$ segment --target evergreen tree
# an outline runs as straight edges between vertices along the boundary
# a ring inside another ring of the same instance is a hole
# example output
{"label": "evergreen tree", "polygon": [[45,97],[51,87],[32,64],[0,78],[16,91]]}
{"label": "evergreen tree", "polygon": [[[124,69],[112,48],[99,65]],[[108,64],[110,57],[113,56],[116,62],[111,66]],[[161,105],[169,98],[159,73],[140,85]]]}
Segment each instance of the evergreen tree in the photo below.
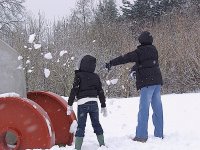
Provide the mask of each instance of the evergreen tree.
{"label": "evergreen tree", "polygon": [[200,7],[200,0],[190,0],[191,4],[196,5],[198,7]]}
{"label": "evergreen tree", "polygon": [[186,2],[186,0],[138,0],[133,3],[132,3],[129,1],[123,1],[123,7],[121,7],[123,14],[124,17],[130,19],[137,21],[149,20],[155,18],[156,18],[166,13],[170,12],[175,8],[181,8]]}
{"label": "evergreen tree", "polygon": [[191,0],[193,4],[200,5],[200,0]]}
{"label": "evergreen tree", "polygon": [[132,17],[134,14],[134,9],[133,11],[134,4],[130,3],[130,1],[126,1],[124,0],[122,1],[123,5],[124,6],[120,7],[123,13],[123,16],[127,18],[132,18]]}
{"label": "evergreen tree", "polygon": [[140,20],[144,20],[152,18],[159,16],[160,13],[159,12],[156,8],[157,6],[157,1],[155,0],[138,0],[133,3],[132,3],[129,1],[123,1],[123,7],[121,7],[123,14],[124,17],[130,19],[138,21]]}
{"label": "evergreen tree", "polygon": [[197,10],[197,12],[200,16],[200,0],[191,0],[191,4],[195,6],[196,6]]}
{"label": "evergreen tree", "polygon": [[118,16],[118,11],[117,6],[115,2],[115,0],[104,0],[102,1],[100,0],[99,3],[96,13],[96,20],[97,22],[101,21],[99,22],[105,21],[112,22],[117,20]]}
{"label": "evergreen tree", "polygon": [[176,8],[177,10],[177,8],[180,9],[185,3],[186,5],[186,1],[188,0],[161,0],[161,2],[160,0],[158,4],[157,2],[157,9],[160,11],[161,15],[165,13],[172,12],[172,10]]}

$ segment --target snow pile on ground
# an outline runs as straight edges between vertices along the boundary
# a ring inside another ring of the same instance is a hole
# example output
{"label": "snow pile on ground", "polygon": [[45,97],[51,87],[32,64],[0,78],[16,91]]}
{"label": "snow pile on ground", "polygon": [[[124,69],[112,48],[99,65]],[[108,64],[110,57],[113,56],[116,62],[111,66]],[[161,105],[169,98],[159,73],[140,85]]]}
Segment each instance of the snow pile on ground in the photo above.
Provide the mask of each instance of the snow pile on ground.
{"label": "snow pile on ground", "polygon": [[[108,99],[107,100],[108,117],[104,118],[100,113],[100,121],[104,130],[105,139],[106,147],[99,147],[98,144],[97,139],[93,131],[89,117],[88,117],[87,121],[86,132],[82,148],[82,150],[178,150],[200,150],[200,129],[199,131],[200,123],[200,116],[199,118],[200,110],[200,93],[193,93],[189,94],[178,94],[166,95],[162,96],[163,105],[164,113],[164,134],[165,138],[163,140],[153,137],[153,131],[154,129],[151,117],[152,111],[150,108],[149,125],[149,140],[145,143],[141,143],[132,141],[132,139],[135,135],[135,130],[137,123],[137,117],[139,101],[139,97],[130,98]],[[74,142],[72,146],[61,147],[55,146],[50,149],[52,150],[74,150]],[[74,108],[75,114],[77,109],[76,102]]]}

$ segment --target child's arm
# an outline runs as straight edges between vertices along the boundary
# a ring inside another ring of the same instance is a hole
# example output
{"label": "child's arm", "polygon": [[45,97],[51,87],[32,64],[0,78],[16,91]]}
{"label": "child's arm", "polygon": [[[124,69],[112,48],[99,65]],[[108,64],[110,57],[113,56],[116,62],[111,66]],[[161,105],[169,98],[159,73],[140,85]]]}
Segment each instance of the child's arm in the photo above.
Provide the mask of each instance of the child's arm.
{"label": "child's arm", "polygon": [[68,101],[68,105],[71,106],[72,106],[76,96],[77,96],[79,88],[80,81],[80,77],[79,79],[78,75],[75,74],[74,83],[73,84],[73,88],[71,90],[70,95]]}
{"label": "child's arm", "polygon": [[102,108],[106,107],[106,101],[104,93],[102,86],[102,84],[100,80],[100,77],[99,79],[99,84],[97,88],[97,90],[99,98],[101,105]]}
{"label": "child's arm", "polygon": [[106,117],[107,115],[106,100],[103,89],[102,88],[102,84],[100,80],[100,77],[99,80],[98,91],[97,89],[98,93],[98,94],[101,105],[101,113],[103,113],[103,116]]}

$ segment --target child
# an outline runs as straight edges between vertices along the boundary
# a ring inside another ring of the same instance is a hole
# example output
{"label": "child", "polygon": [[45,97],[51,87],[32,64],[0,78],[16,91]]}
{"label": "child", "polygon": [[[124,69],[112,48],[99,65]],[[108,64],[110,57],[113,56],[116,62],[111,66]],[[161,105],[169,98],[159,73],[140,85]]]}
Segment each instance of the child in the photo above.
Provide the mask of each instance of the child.
{"label": "child", "polygon": [[161,85],[163,84],[161,72],[159,67],[158,58],[158,53],[156,48],[153,44],[152,46],[153,40],[153,38],[150,33],[151,32],[146,31],[142,32],[138,39],[141,45],[138,46],[137,49],[122,56],[120,56],[112,60],[108,63],[106,63],[106,67],[109,71],[113,65],[114,66],[131,62],[136,62],[136,66],[132,69],[136,70],[136,86],[139,91],[140,89],[140,102],[138,116],[138,124],[136,130],[136,135],[134,139],[132,140],[136,141],[141,142],[146,142],[148,138],[148,127],[149,109],[150,103],[151,105],[153,110],[153,114],[152,118],[154,126],[155,126],[154,135],[156,137],[163,138],[163,112],[160,92],[161,90]]}
{"label": "child", "polygon": [[75,97],[79,100],[77,102],[78,106],[78,110],[77,114],[78,120],[78,127],[75,136],[76,137],[75,142],[75,149],[80,150],[81,150],[81,148],[85,132],[86,121],[87,119],[87,113],[88,115],[89,113],[92,124],[94,131],[94,133],[96,133],[98,141],[100,146],[105,145],[104,140],[103,130],[99,121],[99,110],[97,101],[100,100],[101,106],[101,112],[103,113],[103,117],[107,115],[107,111],[106,106],[104,92],[102,88],[102,85],[99,76],[95,73],[94,73],[96,66],[96,58],[93,57],[89,55],[85,55],[82,59],[80,63],[80,69],[75,71],[75,76],[73,86],[68,101],[67,115],[70,115],[73,109],[72,107]]}

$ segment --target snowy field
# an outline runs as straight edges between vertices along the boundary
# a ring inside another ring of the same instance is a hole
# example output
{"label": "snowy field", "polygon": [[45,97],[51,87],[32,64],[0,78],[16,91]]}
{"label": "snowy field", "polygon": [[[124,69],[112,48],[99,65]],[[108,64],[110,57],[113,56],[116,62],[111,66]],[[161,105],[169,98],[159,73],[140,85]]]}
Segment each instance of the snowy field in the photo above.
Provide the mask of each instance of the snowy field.
{"label": "snowy field", "polygon": [[[141,143],[135,142],[131,140],[135,135],[135,130],[137,123],[137,117],[139,102],[139,97],[130,98],[112,99],[107,99],[108,116],[105,119],[100,113],[100,121],[104,130],[105,139],[106,147],[99,148],[97,140],[92,128],[90,119],[88,117],[85,136],[82,148],[82,150],[200,150],[200,93],[192,93],[190,94],[179,94],[163,95],[162,97],[164,113],[164,134],[165,138],[163,140],[153,137],[153,131],[154,127],[153,126],[151,117],[152,111],[150,108],[149,127],[149,140],[145,143]],[[55,146],[50,150],[74,150],[74,142],[72,146],[61,147]],[[76,112],[77,108],[76,103],[74,105],[74,111]]]}

